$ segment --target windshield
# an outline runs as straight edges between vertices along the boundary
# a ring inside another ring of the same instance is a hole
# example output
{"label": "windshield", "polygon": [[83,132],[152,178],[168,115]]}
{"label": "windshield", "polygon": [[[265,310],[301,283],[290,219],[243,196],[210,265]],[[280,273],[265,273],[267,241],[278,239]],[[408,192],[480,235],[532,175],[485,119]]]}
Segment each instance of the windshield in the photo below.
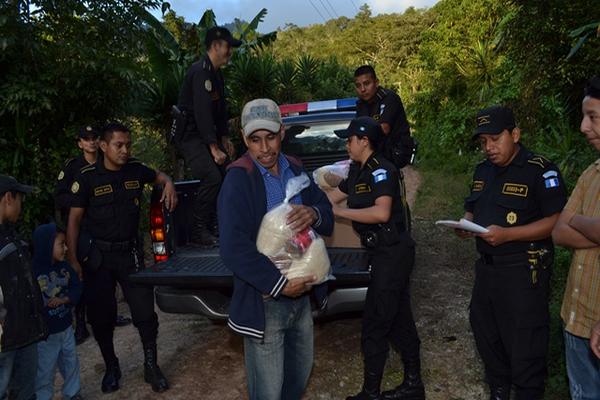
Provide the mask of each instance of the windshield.
{"label": "windshield", "polygon": [[285,152],[290,154],[299,155],[322,153],[333,153],[346,152],[346,140],[340,138],[335,135],[334,130],[345,129],[348,127],[349,121],[330,121],[326,122],[322,122],[308,123],[311,125],[294,125],[287,127],[285,141]]}

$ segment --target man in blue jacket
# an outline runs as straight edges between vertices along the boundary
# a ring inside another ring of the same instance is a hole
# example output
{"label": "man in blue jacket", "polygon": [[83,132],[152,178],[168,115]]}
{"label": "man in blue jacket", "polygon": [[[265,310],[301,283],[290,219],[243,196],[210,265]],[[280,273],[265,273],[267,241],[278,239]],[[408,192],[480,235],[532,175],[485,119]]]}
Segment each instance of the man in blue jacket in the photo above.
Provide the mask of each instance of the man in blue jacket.
{"label": "man in blue jacket", "polygon": [[[225,264],[234,273],[234,291],[229,311],[228,325],[236,332],[244,336],[245,359],[249,396],[250,400],[300,399],[308,381],[313,361],[313,326],[309,296],[315,276],[304,277],[287,280],[271,259],[257,251],[256,240],[262,219],[266,212],[281,204],[285,197],[285,188],[288,180],[302,173],[303,169],[299,161],[281,153],[281,144],[284,134],[279,108],[276,103],[268,99],[257,99],[245,104],[241,118],[242,136],[248,148],[248,152],[230,166],[218,198],[218,211],[220,235],[220,254]],[[289,201],[293,210],[287,215],[287,223],[293,231],[299,232],[310,226],[321,235],[331,235],[333,228],[333,216],[331,206],[325,194],[311,181],[311,185]],[[312,291],[320,308],[326,305],[326,285],[316,285]]]}

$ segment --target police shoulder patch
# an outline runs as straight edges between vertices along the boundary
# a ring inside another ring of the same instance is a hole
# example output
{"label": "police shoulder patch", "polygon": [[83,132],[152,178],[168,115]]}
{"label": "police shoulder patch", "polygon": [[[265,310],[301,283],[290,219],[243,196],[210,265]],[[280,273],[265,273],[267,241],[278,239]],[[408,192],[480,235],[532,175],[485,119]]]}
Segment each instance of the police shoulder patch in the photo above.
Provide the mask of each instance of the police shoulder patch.
{"label": "police shoulder patch", "polygon": [[65,174],[63,170],[61,170],[59,174],[57,179],[60,181],[60,180],[64,179]]}
{"label": "police shoulder patch", "polygon": [[71,186],[71,192],[75,194],[79,192],[80,186],[78,182],[76,181],[74,181]]}
{"label": "police shoulder patch", "polygon": [[473,192],[482,191],[484,187],[485,183],[484,181],[480,180],[474,180],[472,186],[472,190]]}
{"label": "police shoulder patch", "polygon": [[374,178],[374,182],[376,183],[381,182],[387,180],[387,172],[384,168],[380,168],[372,172],[372,174]]}
{"label": "police shoulder patch", "polygon": [[210,79],[206,79],[204,84],[205,88],[208,92],[212,91],[212,81],[211,83]]}

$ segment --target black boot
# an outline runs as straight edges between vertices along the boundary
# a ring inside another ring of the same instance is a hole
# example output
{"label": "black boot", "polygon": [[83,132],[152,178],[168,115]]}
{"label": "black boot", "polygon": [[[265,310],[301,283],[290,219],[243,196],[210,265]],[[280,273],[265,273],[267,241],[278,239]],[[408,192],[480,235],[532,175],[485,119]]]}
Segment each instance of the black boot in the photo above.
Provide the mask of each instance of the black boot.
{"label": "black boot", "polygon": [[353,396],[348,396],[346,400],[380,400],[380,386],[382,378],[382,374],[364,370],[364,380],[362,390],[357,394]]}
{"label": "black boot", "polygon": [[389,400],[425,400],[425,392],[423,383],[421,378],[420,367],[420,359],[404,362],[404,379],[401,385],[390,391],[386,391],[382,393],[382,399]]}
{"label": "black boot", "polygon": [[76,345],[82,344],[90,335],[86,325],[85,314],[85,307],[83,306],[79,307],[78,305],[75,310],[75,339]]}
{"label": "black boot", "polygon": [[490,385],[490,400],[509,400],[510,398],[510,393],[511,389],[510,385],[498,386],[494,386]]}
{"label": "black boot", "polygon": [[106,370],[104,376],[102,380],[101,389],[103,393],[110,393],[118,390],[120,386],[119,385],[119,380],[121,377],[121,372],[119,364],[118,359],[114,358],[116,360],[111,362],[106,365]]}
{"label": "black boot", "polygon": [[161,371],[157,363],[157,351],[156,344],[152,344],[144,348],[144,378],[145,382],[150,383],[154,392],[163,392],[170,388],[167,380]]}

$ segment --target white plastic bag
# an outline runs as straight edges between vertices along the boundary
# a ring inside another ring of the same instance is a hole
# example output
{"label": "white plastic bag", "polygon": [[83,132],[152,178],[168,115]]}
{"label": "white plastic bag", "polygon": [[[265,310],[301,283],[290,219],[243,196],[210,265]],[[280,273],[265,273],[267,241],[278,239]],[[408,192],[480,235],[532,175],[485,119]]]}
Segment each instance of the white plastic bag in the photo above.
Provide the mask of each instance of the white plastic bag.
{"label": "white plastic bag", "polygon": [[347,178],[351,160],[343,160],[330,165],[325,165],[313,171],[313,179],[321,189],[332,189],[337,187],[342,180]]}
{"label": "white plastic bag", "polygon": [[302,190],[310,185],[310,180],[304,173],[289,180],[286,186],[286,197],[283,203],[266,213],[261,222],[256,243],[258,251],[270,258],[285,276],[289,279],[312,275],[316,276],[315,284],[321,283],[330,277],[330,263],[324,241],[311,227],[295,234],[287,224],[287,216],[292,209],[289,203],[290,199],[299,194]]}

